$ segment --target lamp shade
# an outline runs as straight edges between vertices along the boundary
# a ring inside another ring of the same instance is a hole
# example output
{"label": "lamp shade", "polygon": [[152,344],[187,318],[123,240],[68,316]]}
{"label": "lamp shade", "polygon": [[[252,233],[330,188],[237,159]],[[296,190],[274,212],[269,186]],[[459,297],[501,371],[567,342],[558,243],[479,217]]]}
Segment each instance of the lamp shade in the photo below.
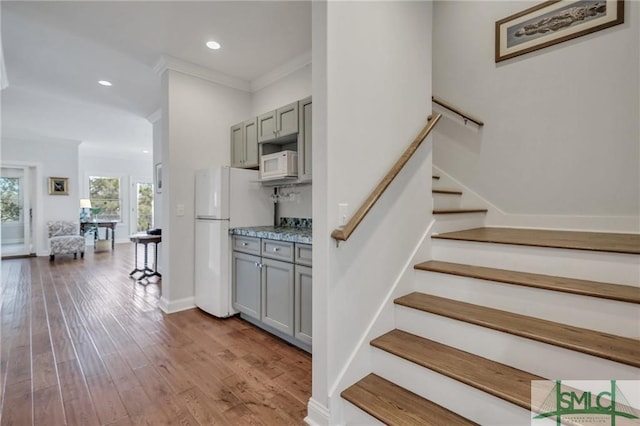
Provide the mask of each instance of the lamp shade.
{"label": "lamp shade", "polygon": [[81,199],[80,202],[80,207],[83,208],[92,208],[90,199]]}

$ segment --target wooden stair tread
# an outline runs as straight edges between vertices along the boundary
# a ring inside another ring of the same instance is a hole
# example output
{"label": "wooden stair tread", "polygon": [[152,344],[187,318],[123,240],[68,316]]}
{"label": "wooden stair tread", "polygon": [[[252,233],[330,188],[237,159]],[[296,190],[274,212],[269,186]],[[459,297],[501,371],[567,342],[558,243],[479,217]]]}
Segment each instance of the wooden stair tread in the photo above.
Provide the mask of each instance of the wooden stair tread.
{"label": "wooden stair tread", "polygon": [[632,303],[640,304],[640,287],[576,279],[492,268],[438,261],[427,261],[414,266],[415,269],[448,274],[530,287],[595,297]]}
{"label": "wooden stair tread", "polygon": [[437,194],[456,195],[462,195],[462,191],[457,190],[443,189],[433,189],[432,192],[433,194]]}
{"label": "wooden stair tread", "polygon": [[529,410],[531,406],[530,394],[531,380],[544,380],[546,379],[524,371],[427,339],[396,329],[373,340],[371,345],[441,374],[451,378]]}
{"label": "wooden stair tread", "polygon": [[640,367],[640,340],[629,338],[572,326],[481,306],[430,295],[414,292],[396,299],[394,303],[442,316],[530,339],[626,364],[636,367]]}
{"label": "wooden stair tread", "polygon": [[453,214],[474,213],[485,213],[489,210],[485,209],[434,209],[432,214]]}
{"label": "wooden stair tread", "polygon": [[446,409],[375,374],[369,374],[359,381],[342,392],[341,396],[364,411],[388,425],[438,426],[443,425],[476,425],[476,424]]}
{"label": "wooden stair tread", "polygon": [[591,232],[566,231],[535,229],[503,228],[495,228],[485,227],[461,231],[451,232],[432,236],[432,238],[521,245],[599,251],[634,254],[640,254],[640,234],[603,233]]}

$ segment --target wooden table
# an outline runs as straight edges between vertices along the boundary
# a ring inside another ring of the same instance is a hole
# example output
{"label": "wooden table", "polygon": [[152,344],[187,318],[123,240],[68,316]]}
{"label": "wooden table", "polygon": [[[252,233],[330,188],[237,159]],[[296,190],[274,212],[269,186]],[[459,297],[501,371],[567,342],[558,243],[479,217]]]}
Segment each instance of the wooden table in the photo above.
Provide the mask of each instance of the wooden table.
{"label": "wooden table", "polygon": [[[130,240],[135,243],[135,248],[134,261],[135,269],[131,271],[130,276],[135,278],[133,274],[140,273],[142,274],[135,279],[139,281],[154,276],[161,277],[161,274],[157,272],[157,247],[161,240],[161,235],[135,234],[130,236]],[[148,268],[148,244],[153,243],[155,244],[154,257],[155,255],[154,264],[154,269]],[[144,263],[142,268],[138,268],[138,254],[137,252],[139,243],[144,245]]]}
{"label": "wooden table", "polygon": [[92,230],[95,231],[94,236],[94,245],[96,240],[98,240],[98,229],[102,227],[106,229],[106,239],[109,240],[109,230],[111,230],[111,246],[112,250],[114,249],[115,239],[115,228],[118,222],[119,221],[104,221],[96,220],[94,221],[80,222],[80,234],[83,236],[88,232]]}

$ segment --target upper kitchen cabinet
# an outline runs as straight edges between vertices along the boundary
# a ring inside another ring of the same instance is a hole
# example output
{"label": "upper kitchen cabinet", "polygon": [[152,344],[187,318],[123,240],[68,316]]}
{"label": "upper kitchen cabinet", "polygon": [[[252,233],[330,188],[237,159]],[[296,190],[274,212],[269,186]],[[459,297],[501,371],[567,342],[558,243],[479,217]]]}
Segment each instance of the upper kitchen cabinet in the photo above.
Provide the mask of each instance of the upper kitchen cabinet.
{"label": "upper kitchen cabinet", "polygon": [[298,182],[310,182],[312,178],[312,99],[313,98],[309,97],[299,101],[299,126],[300,132],[298,138]]}
{"label": "upper kitchen cabinet", "polygon": [[258,140],[257,127],[258,120],[254,118],[235,125],[231,127],[231,166],[239,168],[256,168],[259,166],[258,159]]}
{"label": "upper kitchen cabinet", "polygon": [[269,142],[278,142],[276,141],[288,142],[296,139],[299,129],[298,101],[292,103],[258,116],[257,121],[257,137],[258,143]]}

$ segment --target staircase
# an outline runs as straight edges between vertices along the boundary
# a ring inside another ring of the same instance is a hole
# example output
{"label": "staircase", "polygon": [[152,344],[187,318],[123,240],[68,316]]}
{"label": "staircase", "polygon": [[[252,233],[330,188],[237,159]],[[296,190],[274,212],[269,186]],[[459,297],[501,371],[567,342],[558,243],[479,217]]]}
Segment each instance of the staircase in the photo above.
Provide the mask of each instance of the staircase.
{"label": "staircase", "polygon": [[[465,206],[458,190],[443,187],[434,190],[436,221],[445,216],[464,217],[457,220],[447,220],[439,229],[449,229],[432,236],[432,260],[414,265],[415,291],[395,299],[395,328],[371,341],[373,371],[340,394],[346,400],[345,417],[348,424],[432,425],[531,425],[531,381],[549,379],[581,380],[640,379],[640,235],[482,227],[484,209]],[[436,197],[459,197],[439,206]],[[481,225],[466,230],[473,222]]]}

